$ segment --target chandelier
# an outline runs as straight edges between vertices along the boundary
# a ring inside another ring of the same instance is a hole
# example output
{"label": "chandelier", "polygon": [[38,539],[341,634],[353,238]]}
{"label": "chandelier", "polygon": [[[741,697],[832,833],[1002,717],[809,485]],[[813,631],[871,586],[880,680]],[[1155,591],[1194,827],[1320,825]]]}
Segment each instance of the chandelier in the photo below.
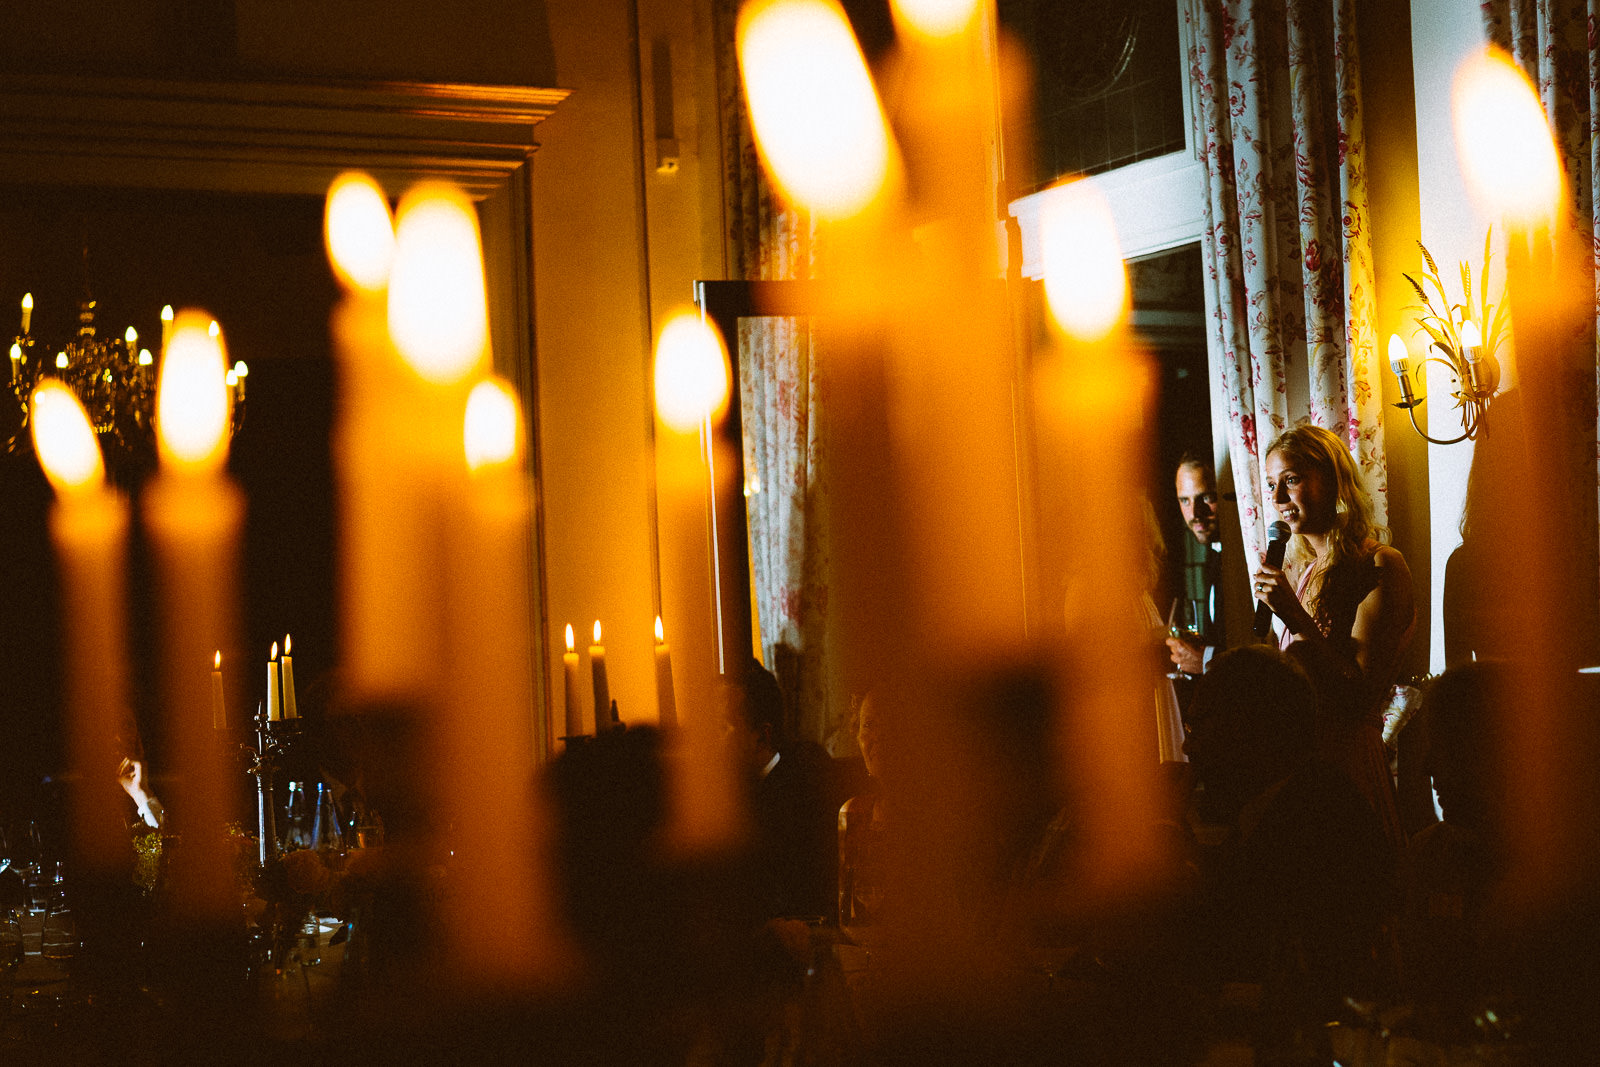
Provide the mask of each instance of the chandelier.
{"label": "chandelier", "polygon": [[[45,378],[59,378],[82,403],[108,461],[140,455],[153,450],[155,398],[159,367],[149,348],[139,347],[137,331],[130,325],[122,337],[100,337],[95,321],[96,302],[86,286],[79,307],[77,333],[63,344],[55,344],[32,333],[33,294],[22,297],[21,330],[9,349],[9,393],[0,416],[0,430],[8,454],[24,454],[31,449],[30,415],[34,388]],[[236,434],[243,422],[247,365],[239,360],[227,373],[231,402],[231,433]],[[163,347],[174,314],[170,305],[162,309]],[[214,337],[221,332],[215,320],[210,325]]]}

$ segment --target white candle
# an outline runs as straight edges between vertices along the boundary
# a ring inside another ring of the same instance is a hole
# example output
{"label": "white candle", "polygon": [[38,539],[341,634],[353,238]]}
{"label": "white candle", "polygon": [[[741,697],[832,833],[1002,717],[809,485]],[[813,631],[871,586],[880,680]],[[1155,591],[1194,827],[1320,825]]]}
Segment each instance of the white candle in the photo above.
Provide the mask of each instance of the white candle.
{"label": "white candle", "polygon": [[34,303],[31,293],[26,293],[22,299],[21,306],[21,334],[25,336],[29,334]]}
{"label": "white candle", "polygon": [[286,634],[283,651],[281,671],[282,675],[283,717],[287,720],[298,719],[298,714],[291,653],[291,637]]}
{"label": "white candle", "polygon": [[223,679],[222,672],[220,667],[221,653],[218,649],[214,655],[214,661],[211,681],[213,729],[223,729],[226,725]]}
{"label": "white candle", "polygon": [[282,713],[280,700],[279,671],[278,659],[279,651],[279,646],[275,641],[271,647],[267,672],[267,713],[269,722],[281,721]]}
{"label": "white candle", "polygon": [[125,557],[129,518],[127,502],[104,482],[104,470],[98,443],[79,402],[62,383],[48,379],[34,391],[32,429],[35,451],[58,497],[50,512],[50,533],[57,557],[62,605],[66,731],[70,763],[81,781],[69,810],[72,854],[83,870],[113,871],[128,847],[122,795],[110,770],[129,752],[115,748],[119,716],[128,699],[125,647]]}
{"label": "white candle", "polygon": [[675,726],[677,721],[670,651],[664,637],[664,630],[661,616],[655,618],[655,659],[659,725],[663,727]]}
{"label": "white candle", "polygon": [[565,736],[570,739],[581,736],[583,732],[581,712],[581,704],[578,687],[579,656],[575,649],[575,637],[573,627],[567,623],[565,630],[565,642],[566,650],[562,658],[563,666],[565,709]]}
{"label": "white candle", "polygon": [[600,621],[596,620],[593,627],[593,643],[588,649],[591,662],[593,687],[595,732],[597,737],[611,728],[610,699],[606,668],[605,650],[601,642],[602,631]]}

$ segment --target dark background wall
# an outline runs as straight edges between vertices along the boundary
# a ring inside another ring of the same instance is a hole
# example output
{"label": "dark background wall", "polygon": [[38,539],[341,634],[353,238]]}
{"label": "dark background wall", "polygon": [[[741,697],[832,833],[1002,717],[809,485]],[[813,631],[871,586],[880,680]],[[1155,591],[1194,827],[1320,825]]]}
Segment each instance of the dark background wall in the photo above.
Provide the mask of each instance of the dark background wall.
{"label": "dark background wall", "polygon": [[[231,359],[246,361],[250,369],[244,425],[232,444],[229,469],[248,497],[240,622],[246,662],[228,664],[225,675],[230,714],[252,713],[264,694],[264,665],[271,642],[293,633],[299,690],[337,661],[333,496],[329,444],[335,385],[326,324],[338,292],[322,250],[320,200],[300,199],[0,188],[0,308],[18,308],[23,291],[35,294],[34,334],[64,340],[75,326],[76,302],[83,285],[82,249],[86,238],[100,331],[120,336],[131,323],[145,342],[159,342],[161,305],[202,307],[221,323]],[[0,783],[19,790],[60,769],[60,629],[55,604],[55,573],[45,522],[51,495],[33,455],[0,456]],[[137,716],[158,771],[162,746],[156,697],[155,602],[137,526],[131,555],[129,623]],[[152,454],[144,455],[123,487],[136,499]],[[0,309],[0,339],[19,329],[8,312]]]}

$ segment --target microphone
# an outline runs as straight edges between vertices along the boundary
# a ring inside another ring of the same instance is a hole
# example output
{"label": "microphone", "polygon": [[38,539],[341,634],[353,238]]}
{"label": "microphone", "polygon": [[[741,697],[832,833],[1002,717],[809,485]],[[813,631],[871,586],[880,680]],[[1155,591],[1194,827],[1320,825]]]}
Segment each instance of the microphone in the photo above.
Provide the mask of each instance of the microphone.
{"label": "microphone", "polygon": [[[1265,555],[1265,565],[1276,568],[1282,567],[1286,548],[1291,532],[1287,524],[1280,520],[1272,523],[1268,529],[1269,539]],[[1258,602],[1255,609],[1253,630],[1256,638],[1265,638],[1270,635],[1273,611],[1266,603]]]}

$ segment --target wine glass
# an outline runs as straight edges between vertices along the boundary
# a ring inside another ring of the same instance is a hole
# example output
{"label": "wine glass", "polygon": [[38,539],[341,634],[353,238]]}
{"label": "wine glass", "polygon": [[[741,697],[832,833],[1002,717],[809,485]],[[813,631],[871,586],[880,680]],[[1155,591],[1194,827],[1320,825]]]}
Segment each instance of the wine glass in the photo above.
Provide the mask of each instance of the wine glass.
{"label": "wine glass", "polygon": [[[1198,598],[1190,598],[1177,602],[1181,609],[1181,618],[1176,613],[1168,630],[1169,636],[1193,643],[1199,642],[1202,638],[1206,621],[1205,602]],[[1175,666],[1166,673],[1169,679],[1178,680],[1187,676]]]}

